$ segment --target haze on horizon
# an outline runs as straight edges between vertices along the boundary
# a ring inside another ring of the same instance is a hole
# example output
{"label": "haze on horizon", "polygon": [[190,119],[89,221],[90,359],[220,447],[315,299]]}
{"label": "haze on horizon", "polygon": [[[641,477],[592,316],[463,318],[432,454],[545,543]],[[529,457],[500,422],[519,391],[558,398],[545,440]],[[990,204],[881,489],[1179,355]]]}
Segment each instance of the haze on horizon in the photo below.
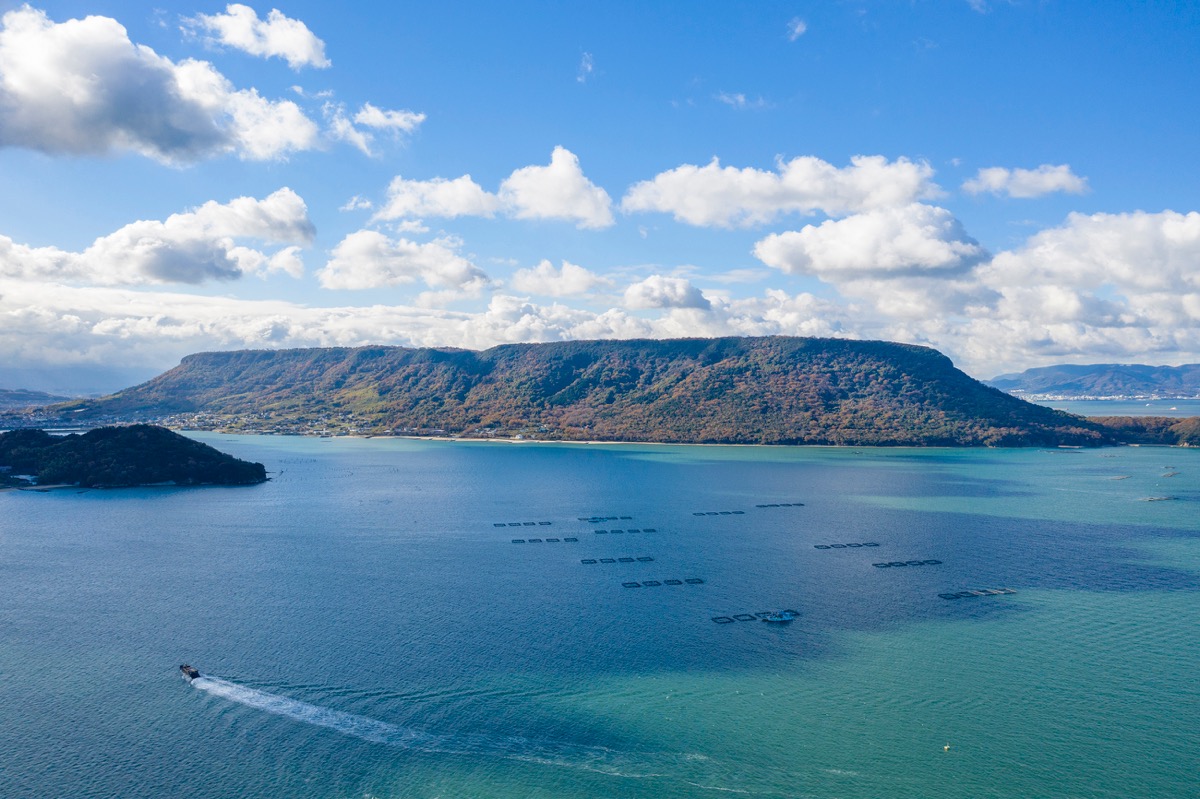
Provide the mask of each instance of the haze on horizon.
{"label": "haze on horizon", "polygon": [[76,2],[0,3],[0,365],[5,388],[62,386],[73,374],[100,382],[156,373],[201,350],[378,344],[483,348],[502,343],[575,339],[782,334],[882,339],[935,346],[977,378],[1053,363],[1200,363],[1200,164],[1197,160],[1200,6],[1009,1],[676,4],[620,2],[587,9],[542,2],[507,4],[202,4],[170,11],[132,0],[108,3],[87,15]]}

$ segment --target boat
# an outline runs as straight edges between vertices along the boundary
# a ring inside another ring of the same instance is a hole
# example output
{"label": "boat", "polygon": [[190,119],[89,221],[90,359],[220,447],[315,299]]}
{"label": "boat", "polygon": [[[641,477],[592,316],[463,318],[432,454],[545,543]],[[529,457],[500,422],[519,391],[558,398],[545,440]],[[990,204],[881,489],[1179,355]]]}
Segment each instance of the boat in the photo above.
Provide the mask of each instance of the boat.
{"label": "boat", "polygon": [[185,676],[186,679],[190,681],[200,677],[201,675],[197,669],[187,664],[182,664],[179,668],[181,673]]}
{"label": "boat", "polygon": [[792,622],[796,617],[795,612],[790,610],[780,610],[772,613],[761,618],[762,622],[783,624]]}

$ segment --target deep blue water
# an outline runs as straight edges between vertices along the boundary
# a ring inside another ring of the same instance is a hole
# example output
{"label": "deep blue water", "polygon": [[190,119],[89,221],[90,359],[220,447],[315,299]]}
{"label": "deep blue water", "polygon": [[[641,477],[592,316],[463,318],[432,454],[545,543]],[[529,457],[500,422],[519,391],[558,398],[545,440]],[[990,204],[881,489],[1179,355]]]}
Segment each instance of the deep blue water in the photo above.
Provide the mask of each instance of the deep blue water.
{"label": "deep blue water", "polygon": [[[1200,454],[1185,449],[929,450],[561,445],[211,436],[197,436],[233,454],[266,463],[274,479],[259,487],[0,493],[0,797],[673,797],[713,795],[867,797],[1198,796],[1200,625]],[[786,607],[801,613],[789,626],[712,621]],[[941,593],[1003,586],[1017,593],[947,600]],[[189,686],[177,672],[186,661],[207,675]],[[871,564],[928,560],[938,564],[880,567]]]}

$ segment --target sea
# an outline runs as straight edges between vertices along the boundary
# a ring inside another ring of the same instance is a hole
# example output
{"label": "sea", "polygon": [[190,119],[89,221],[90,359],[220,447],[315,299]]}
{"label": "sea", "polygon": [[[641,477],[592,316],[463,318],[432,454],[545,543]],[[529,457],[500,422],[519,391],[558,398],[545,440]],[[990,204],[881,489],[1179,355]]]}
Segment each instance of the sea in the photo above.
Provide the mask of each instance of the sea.
{"label": "sea", "polygon": [[[0,491],[0,797],[382,799],[727,797],[1184,798],[1200,793],[1200,451],[1158,447],[1091,449],[902,449],[571,444],[207,435],[193,437],[268,468],[271,481],[254,487]],[[763,614],[796,610],[791,624],[762,622]],[[190,682],[179,671],[185,662],[203,674]]]}

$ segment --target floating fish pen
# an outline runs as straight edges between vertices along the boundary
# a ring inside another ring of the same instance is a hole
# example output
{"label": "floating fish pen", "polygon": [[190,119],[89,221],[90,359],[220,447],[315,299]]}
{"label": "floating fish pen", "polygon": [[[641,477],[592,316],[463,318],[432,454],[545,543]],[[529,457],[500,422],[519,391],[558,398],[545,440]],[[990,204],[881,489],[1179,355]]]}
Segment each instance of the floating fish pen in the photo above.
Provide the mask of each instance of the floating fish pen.
{"label": "floating fish pen", "polygon": [[606,529],[602,529],[594,530],[594,534],[600,535],[613,534],[621,534],[628,533],[632,534],[641,533],[652,533],[657,532],[657,528],[632,528],[628,529],[614,529],[610,530]]}
{"label": "floating fish pen", "polygon": [[576,537],[567,537],[563,538],[548,538],[544,539],[536,538],[525,539],[515,538],[510,541],[514,544],[537,543],[542,543],[543,541],[549,543],[557,543],[561,542],[568,543],[576,543],[580,540]]}
{"label": "floating fish pen", "polygon": [[[762,620],[774,615],[777,612],[767,611],[753,613],[743,613],[721,616],[711,617],[711,621],[718,624],[728,624],[737,621],[755,621]],[[794,618],[800,615],[798,611],[791,609],[779,611],[784,614],[791,614]]]}
{"label": "floating fish pen", "polygon": [[603,516],[577,517],[579,521],[592,523],[619,520],[632,520],[632,516],[624,515],[626,516]]}
{"label": "floating fish pen", "polygon": [[889,568],[911,566],[938,565],[942,564],[942,561],[934,559],[928,560],[913,560],[902,562],[889,562],[873,563],[872,565],[877,568]]}
{"label": "floating fish pen", "polygon": [[666,585],[676,586],[685,584],[690,585],[699,585],[704,583],[704,580],[700,578],[686,578],[682,580],[675,579],[667,580],[650,580],[639,582],[623,582],[622,586],[626,588],[655,587]]}
{"label": "floating fish pen", "polygon": [[767,508],[790,507],[803,507],[805,503],[795,502],[793,503],[780,503],[758,504],[754,507],[759,508]]}
{"label": "floating fish pen", "polygon": [[948,600],[955,600],[959,599],[1012,594],[1018,593],[1014,590],[1009,588],[1001,588],[997,589],[982,589],[968,590],[957,592],[938,593],[938,597]]}
{"label": "floating fish pen", "polygon": [[711,516],[734,515],[744,515],[745,511],[738,510],[736,511],[717,511],[697,512],[693,512],[692,515],[697,516]]}
{"label": "floating fish pen", "polygon": [[598,559],[581,559],[581,564],[590,565],[600,563],[605,564],[617,562],[621,563],[648,562],[653,562],[655,558],[648,556],[641,556],[637,557],[602,558]]}
{"label": "floating fish pen", "polygon": [[814,548],[823,550],[834,549],[856,548],[867,547],[877,547],[880,545],[876,542],[863,542],[861,543],[825,544],[814,545]]}

